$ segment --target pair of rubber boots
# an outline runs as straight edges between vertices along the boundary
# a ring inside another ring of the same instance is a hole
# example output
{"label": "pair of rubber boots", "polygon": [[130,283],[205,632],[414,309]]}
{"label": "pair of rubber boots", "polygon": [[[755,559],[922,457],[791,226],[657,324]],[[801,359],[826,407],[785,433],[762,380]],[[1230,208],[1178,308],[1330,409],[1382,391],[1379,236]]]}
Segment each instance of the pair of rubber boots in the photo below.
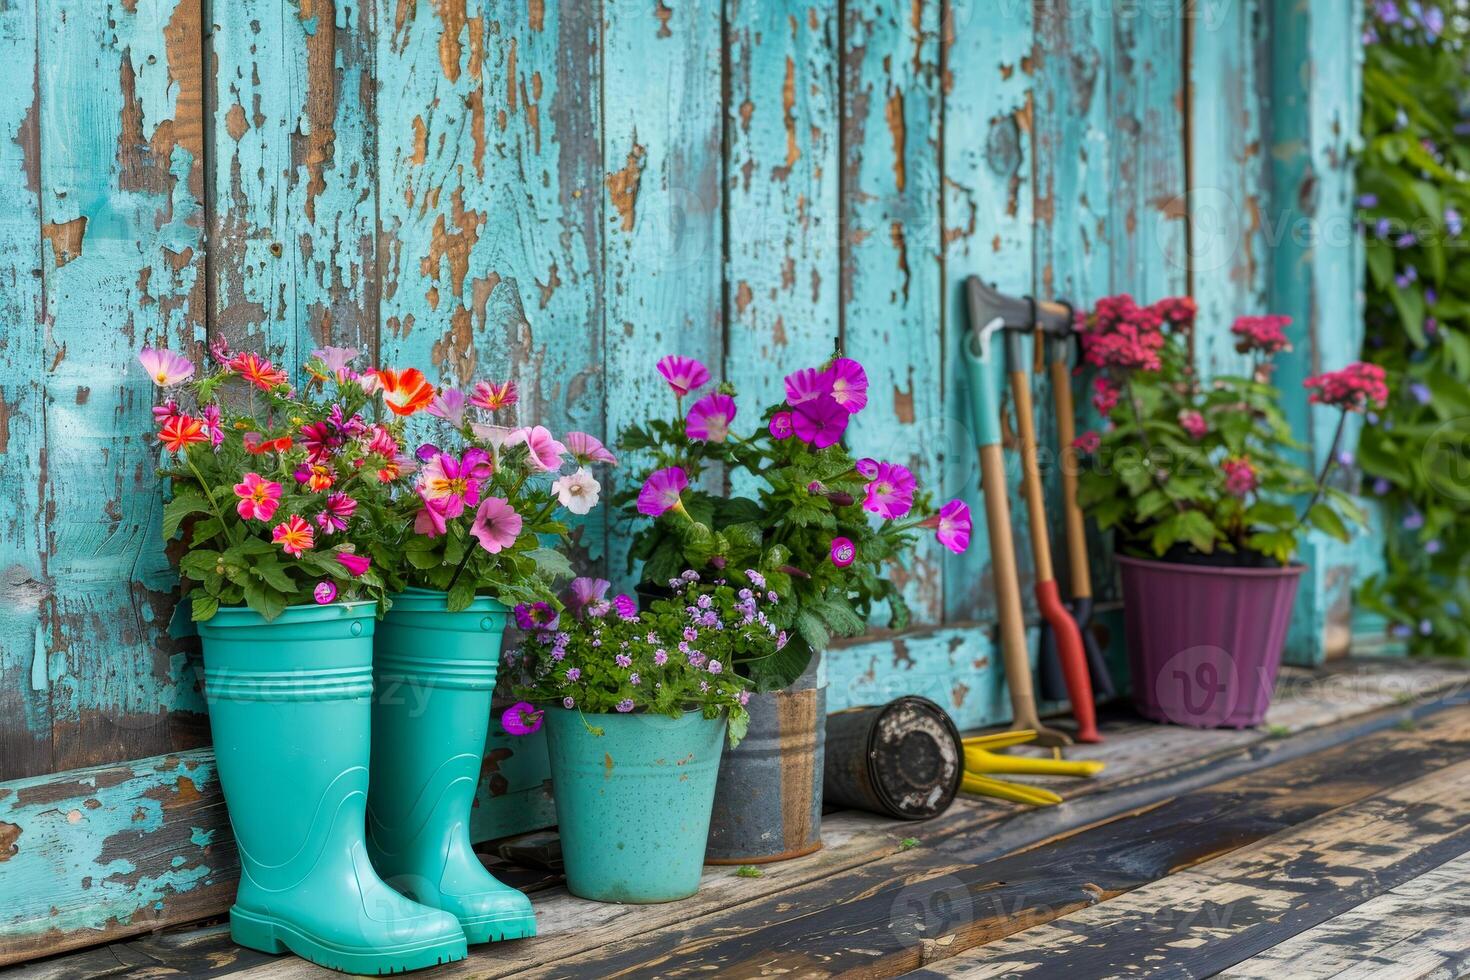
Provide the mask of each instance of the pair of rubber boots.
{"label": "pair of rubber boots", "polygon": [[443,611],[443,595],[404,596],[381,624],[371,603],[291,607],[271,623],[244,609],[222,609],[199,628],[205,647],[205,684],[221,782],[240,855],[241,881],[231,916],[232,937],[242,945],[274,954],[289,950],[324,967],[355,973],[396,973],[465,958],[468,944],[532,936],[536,925],[528,898],[487,873],[471,848],[468,825],[490,713],[504,612],[498,604],[451,614]]}

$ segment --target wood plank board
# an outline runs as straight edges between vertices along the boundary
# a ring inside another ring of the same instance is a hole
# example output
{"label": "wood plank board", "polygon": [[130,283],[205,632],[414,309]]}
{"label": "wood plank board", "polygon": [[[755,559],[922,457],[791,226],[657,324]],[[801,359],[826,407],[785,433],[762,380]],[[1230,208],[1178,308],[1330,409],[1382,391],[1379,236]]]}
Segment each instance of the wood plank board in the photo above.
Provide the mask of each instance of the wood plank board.
{"label": "wood plank board", "polygon": [[1470,760],[1385,791],[1196,867],[1075,913],[961,955],[937,968],[916,973],[921,977],[979,978],[1022,975],[1143,976],[1161,968],[1192,976],[1209,976],[1429,871],[1470,847],[1470,828],[1463,816],[1470,811]]}
{"label": "wood plank board", "polygon": [[1273,980],[1288,975],[1298,980],[1365,980],[1369,978],[1405,980],[1435,976],[1460,976],[1470,964],[1470,853],[1465,853],[1423,874],[1217,974],[1229,980]]}

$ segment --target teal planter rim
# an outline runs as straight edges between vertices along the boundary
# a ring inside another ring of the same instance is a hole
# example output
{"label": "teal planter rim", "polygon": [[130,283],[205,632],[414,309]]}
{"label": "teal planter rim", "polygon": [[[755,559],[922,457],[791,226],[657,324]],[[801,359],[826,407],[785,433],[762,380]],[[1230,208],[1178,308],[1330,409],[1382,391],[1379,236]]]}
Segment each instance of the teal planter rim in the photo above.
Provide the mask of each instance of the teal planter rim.
{"label": "teal planter rim", "polygon": [[353,600],[325,604],[309,603],[287,606],[276,619],[268,620],[256,611],[245,606],[220,607],[210,619],[195,623],[196,628],[200,630],[307,623],[341,619],[373,618],[376,614],[376,602],[369,600]]}
{"label": "teal planter rim", "polygon": [[[392,603],[388,615],[398,608],[418,612],[447,611],[447,591],[410,586],[401,591],[389,594],[389,598]],[[512,608],[493,597],[477,595],[470,605],[455,613],[486,612],[508,614]]]}
{"label": "teal planter rim", "polygon": [[729,723],[729,710],[722,707],[714,718],[706,718],[700,708],[687,709],[677,718],[667,715],[654,713],[641,709],[628,712],[596,712],[584,711],[578,707],[566,708],[559,699],[532,701],[531,703],[536,707],[567,714],[579,713],[589,719],[608,718],[661,718],[672,724],[684,723],[691,715],[701,721]]}

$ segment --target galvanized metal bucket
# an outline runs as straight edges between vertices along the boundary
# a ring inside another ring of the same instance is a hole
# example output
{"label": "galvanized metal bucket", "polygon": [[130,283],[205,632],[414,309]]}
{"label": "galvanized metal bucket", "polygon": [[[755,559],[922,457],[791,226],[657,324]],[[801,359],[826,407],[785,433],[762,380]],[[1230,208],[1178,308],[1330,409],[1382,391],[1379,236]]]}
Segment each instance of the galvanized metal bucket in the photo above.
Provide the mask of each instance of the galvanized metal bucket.
{"label": "galvanized metal bucket", "polygon": [[944,708],[925,698],[907,695],[882,706],[854,708],[828,715],[826,726],[827,755],[823,785],[828,805],[860,809],[896,818],[916,820],[934,817],[946,810],[958,791],[963,774],[963,748],[959,732]]}
{"label": "galvanized metal bucket", "polygon": [[815,670],[810,681],[805,675],[796,684],[810,683],[802,689],[754,694],[748,706],[751,721],[746,736],[734,750],[728,750],[722,758],[705,860],[707,864],[754,864],[785,860],[814,852],[822,846],[820,835],[825,735],[826,689],[815,684]]}

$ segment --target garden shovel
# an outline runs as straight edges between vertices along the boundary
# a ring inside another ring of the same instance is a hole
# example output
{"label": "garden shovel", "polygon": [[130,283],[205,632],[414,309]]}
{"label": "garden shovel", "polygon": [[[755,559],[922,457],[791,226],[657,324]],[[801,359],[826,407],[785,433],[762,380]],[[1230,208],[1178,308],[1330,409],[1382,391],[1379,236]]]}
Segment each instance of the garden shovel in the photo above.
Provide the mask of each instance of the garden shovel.
{"label": "garden shovel", "polygon": [[1077,741],[1092,743],[1102,741],[1096,727],[1092,689],[1081,634],[1076,622],[1062,603],[1053,570],[1048,526],[1038,462],[1030,378],[1023,361],[1020,330],[1007,330],[1005,335],[1006,355],[1021,447],[1023,492],[1026,498],[1035,572],[1035,594],[1040,612],[1054,634],[1073,714],[1078,724]]}
{"label": "garden shovel", "polygon": [[999,624],[1001,653],[1013,711],[1014,728],[1035,731],[1037,744],[1057,748],[1071,743],[1066,734],[1043,726],[1037,713],[1029,660],[1005,479],[1005,465],[1002,451],[998,387],[992,354],[992,337],[1006,324],[1003,317],[981,320],[985,288],[978,278],[972,277],[967,281],[971,328],[962,341],[962,350],[968,377],[972,425],[978,445]]}
{"label": "garden shovel", "polygon": [[[1078,464],[1075,447],[1076,426],[1068,353],[1071,343],[1067,336],[1052,336],[1047,343],[1050,353],[1050,372],[1060,449],[1063,507],[1071,598],[1067,605],[1080,632],[1094,695],[1101,700],[1112,697],[1115,691],[1105,658],[1096,638],[1089,628],[1094,613],[1085,527],[1082,511],[1077,503]],[[1066,694],[1055,631],[1048,627],[1043,630],[1038,672],[1042,698],[1049,700],[1062,700]]]}

